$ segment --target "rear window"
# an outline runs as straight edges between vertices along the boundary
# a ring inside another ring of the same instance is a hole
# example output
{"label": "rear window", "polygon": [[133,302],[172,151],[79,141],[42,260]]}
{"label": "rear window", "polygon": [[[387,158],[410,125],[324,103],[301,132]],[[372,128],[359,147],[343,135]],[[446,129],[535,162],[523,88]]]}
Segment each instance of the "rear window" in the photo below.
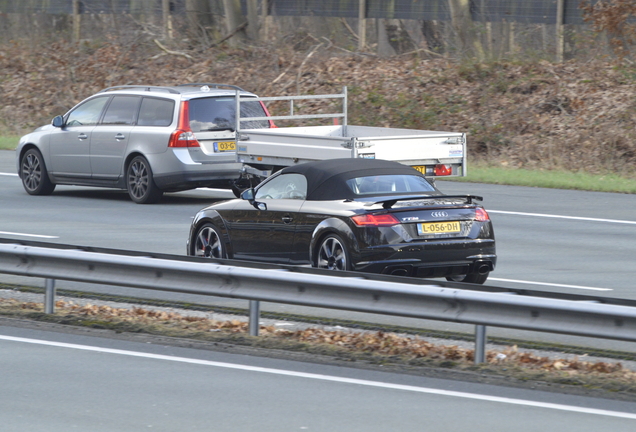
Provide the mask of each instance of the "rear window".
{"label": "rear window", "polygon": [[347,186],[357,195],[385,194],[398,193],[427,192],[432,192],[436,190],[425,178],[413,175],[379,175],[377,176],[369,176],[353,178],[346,181]]}
{"label": "rear window", "polygon": [[[235,126],[235,117],[236,106],[234,97],[219,97],[215,98],[204,98],[190,99],[189,104],[190,127],[193,132],[203,131],[224,130],[229,129],[234,130]],[[260,102],[256,101],[241,102],[240,117],[265,117],[266,114]],[[242,121],[240,127],[243,129],[248,129],[269,128],[269,122],[265,120],[263,121]]]}

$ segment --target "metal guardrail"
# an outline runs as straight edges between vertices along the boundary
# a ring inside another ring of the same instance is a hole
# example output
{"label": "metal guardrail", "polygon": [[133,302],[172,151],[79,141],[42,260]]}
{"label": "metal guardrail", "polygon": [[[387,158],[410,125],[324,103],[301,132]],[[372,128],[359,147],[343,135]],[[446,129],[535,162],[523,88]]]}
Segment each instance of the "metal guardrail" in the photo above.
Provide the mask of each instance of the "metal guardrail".
{"label": "metal guardrail", "polygon": [[585,297],[571,299],[518,295],[527,293],[499,290],[489,292],[488,288],[473,285],[405,279],[348,272],[335,272],[316,269],[297,271],[291,266],[267,266],[228,260],[209,261],[199,258],[171,255],[148,256],[138,252],[110,250],[93,251],[67,245],[11,243],[4,239],[0,243],[0,273],[47,278],[45,304],[52,310],[55,279],[131,287],[188,294],[216,296],[250,300],[250,334],[258,335],[258,302],[263,301],[472,324],[476,325],[476,362],[483,362],[485,351],[485,326],[490,326],[620,340],[636,341],[636,307],[628,301],[621,301],[626,304],[608,304]]}

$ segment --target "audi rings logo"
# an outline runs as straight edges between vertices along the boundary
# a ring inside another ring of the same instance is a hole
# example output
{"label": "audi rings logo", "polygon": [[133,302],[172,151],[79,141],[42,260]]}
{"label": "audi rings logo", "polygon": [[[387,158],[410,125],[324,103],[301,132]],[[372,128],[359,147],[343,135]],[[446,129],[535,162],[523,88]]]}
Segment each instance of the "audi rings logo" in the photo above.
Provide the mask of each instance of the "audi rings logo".
{"label": "audi rings logo", "polygon": [[431,213],[431,216],[435,218],[445,218],[449,216],[449,215],[447,212],[443,211],[435,211]]}

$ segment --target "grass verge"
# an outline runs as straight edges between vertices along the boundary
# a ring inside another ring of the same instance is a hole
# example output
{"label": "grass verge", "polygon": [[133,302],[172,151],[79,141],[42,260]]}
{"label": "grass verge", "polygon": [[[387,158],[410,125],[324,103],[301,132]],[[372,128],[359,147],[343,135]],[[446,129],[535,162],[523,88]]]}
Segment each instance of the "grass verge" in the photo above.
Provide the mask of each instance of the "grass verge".
{"label": "grass verge", "polygon": [[19,136],[7,135],[0,135],[0,150],[15,150],[19,142],[20,137]]}
{"label": "grass verge", "polygon": [[536,187],[577,190],[636,194],[636,178],[623,177],[613,174],[597,175],[581,172],[574,172],[539,170],[516,169],[478,165],[471,165],[468,170],[468,175],[464,177],[448,179],[454,181]]}

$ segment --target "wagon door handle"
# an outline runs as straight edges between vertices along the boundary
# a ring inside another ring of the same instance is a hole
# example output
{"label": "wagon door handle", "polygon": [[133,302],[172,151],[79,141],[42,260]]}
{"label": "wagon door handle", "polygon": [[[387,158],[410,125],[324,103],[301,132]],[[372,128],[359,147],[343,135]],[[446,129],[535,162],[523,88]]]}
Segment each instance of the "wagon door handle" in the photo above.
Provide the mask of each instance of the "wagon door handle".
{"label": "wagon door handle", "polygon": [[79,133],[81,134],[78,134],[78,139],[80,140],[84,140],[88,138],[89,137],[85,134],[83,133]]}
{"label": "wagon door handle", "polygon": [[282,217],[282,219],[283,223],[288,224],[292,222],[293,221],[293,217],[289,215],[286,215]]}
{"label": "wagon door handle", "polygon": [[115,137],[115,138],[117,141],[121,141],[125,139],[125,137],[122,133],[118,133]]}

